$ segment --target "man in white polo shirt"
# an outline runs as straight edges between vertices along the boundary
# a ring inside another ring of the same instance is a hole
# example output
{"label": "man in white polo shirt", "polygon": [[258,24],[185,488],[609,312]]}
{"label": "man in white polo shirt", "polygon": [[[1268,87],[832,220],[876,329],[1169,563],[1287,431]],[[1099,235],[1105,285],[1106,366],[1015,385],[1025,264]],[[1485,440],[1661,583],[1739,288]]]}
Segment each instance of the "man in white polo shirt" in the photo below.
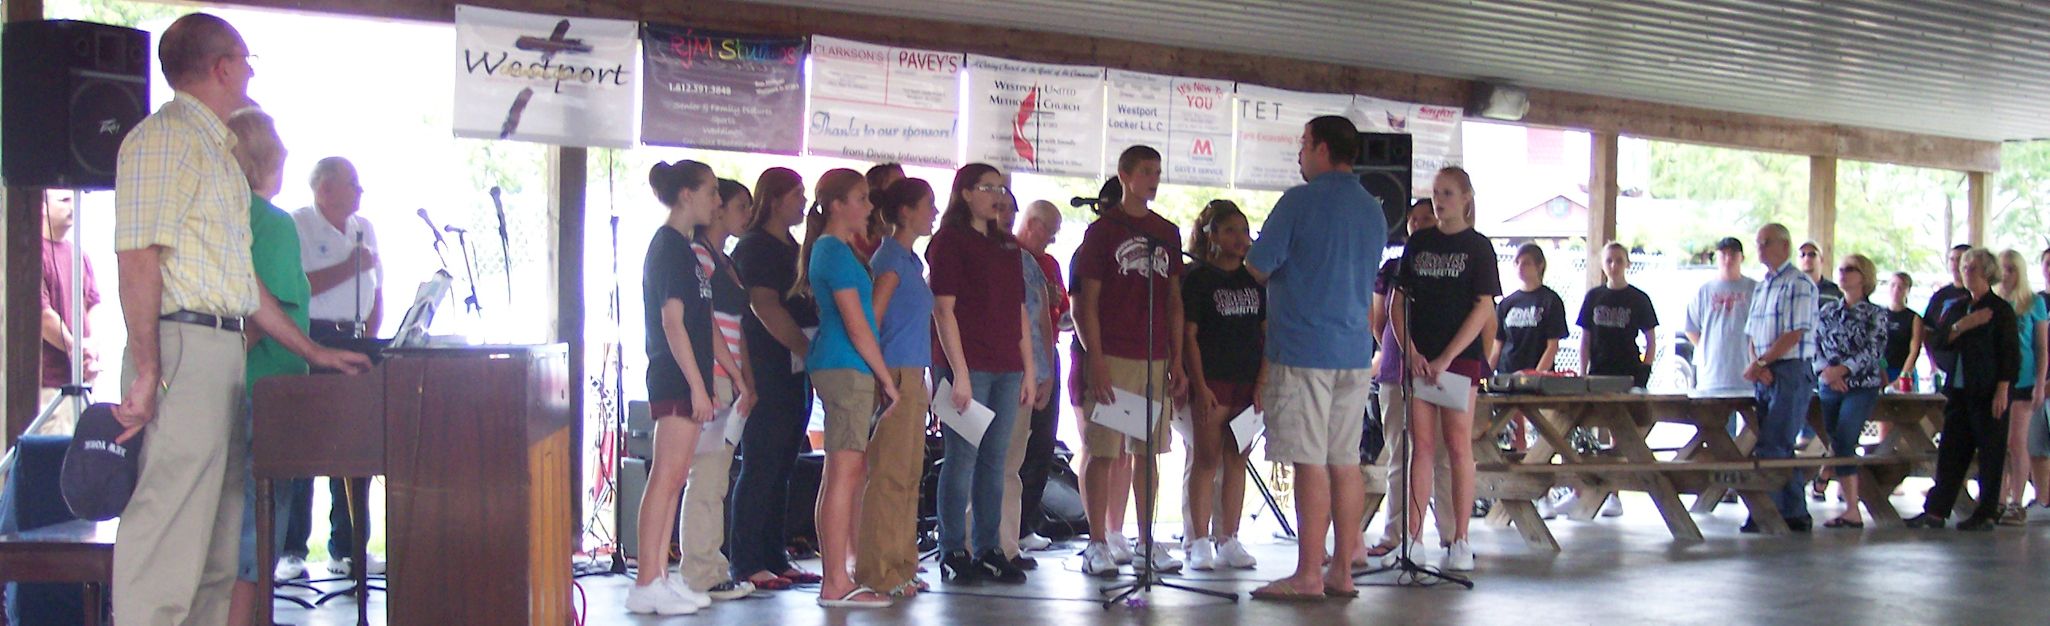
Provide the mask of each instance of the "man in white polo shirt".
{"label": "man in white polo shirt", "polygon": [[[382,271],[375,232],[368,220],[358,215],[362,191],[355,167],[344,157],[328,157],[316,163],[310,181],[315,204],[292,212],[299,236],[302,259],[313,294],[308,307],[310,322],[308,335],[317,342],[330,345],[335,341],[374,336],[382,319],[383,305],[380,288]],[[285,527],[276,578],[288,580],[303,575],[310,529],[311,501],[311,479],[299,479],[279,495],[279,505],[291,515]],[[349,573],[348,556],[353,553],[353,526],[348,507],[339,504],[330,506],[330,571],[338,575]],[[331,503],[347,503],[345,479],[329,478]],[[383,574],[384,562],[373,556],[369,558],[369,574]]]}

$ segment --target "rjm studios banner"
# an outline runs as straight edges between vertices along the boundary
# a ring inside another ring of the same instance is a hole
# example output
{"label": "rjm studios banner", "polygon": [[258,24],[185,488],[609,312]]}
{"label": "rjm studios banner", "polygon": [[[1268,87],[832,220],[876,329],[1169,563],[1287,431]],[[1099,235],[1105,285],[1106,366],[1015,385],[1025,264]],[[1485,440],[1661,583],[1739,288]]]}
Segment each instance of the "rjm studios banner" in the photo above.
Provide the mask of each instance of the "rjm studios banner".
{"label": "rjm studios banner", "polygon": [[453,120],[454,135],[462,137],[517,140],[569,146],[627,148],[634,146],[634,94],[640,80],[634,67],[638,24],[632,21],[558,17],[460,5],[456,7],[457,47]]}
{"label": "rjm studios banner", "polygon": [[643,46],[647,80],[643,90],[642,142],[646,144],[794,155],[801,151],[805,96],[803,63],[807,40],[800,37],[766,37],[723,33],[648,23],[644,29]]}

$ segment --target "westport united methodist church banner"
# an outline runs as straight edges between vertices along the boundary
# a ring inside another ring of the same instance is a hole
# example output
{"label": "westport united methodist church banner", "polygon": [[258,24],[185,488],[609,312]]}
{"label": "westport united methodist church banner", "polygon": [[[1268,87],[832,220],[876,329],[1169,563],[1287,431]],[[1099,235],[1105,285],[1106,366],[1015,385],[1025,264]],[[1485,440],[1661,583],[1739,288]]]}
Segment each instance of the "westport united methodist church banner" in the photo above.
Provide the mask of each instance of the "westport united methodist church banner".
{"label": "westport united methodist church banner", "polygon": [[635,98],[640,79],[635,65],[639,25],[633,21],[561,17],[457,5],[456,14],[457,45],[453,123],[454,135],[461,137],[513,140],[582,147],[629,148],[635,144]]}

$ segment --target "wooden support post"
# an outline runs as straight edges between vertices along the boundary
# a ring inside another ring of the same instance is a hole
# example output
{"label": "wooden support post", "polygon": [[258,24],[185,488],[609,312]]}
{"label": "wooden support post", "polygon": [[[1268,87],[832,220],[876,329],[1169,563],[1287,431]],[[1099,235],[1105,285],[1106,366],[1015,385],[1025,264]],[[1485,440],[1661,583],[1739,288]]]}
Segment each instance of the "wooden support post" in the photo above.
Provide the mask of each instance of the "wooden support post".
{"label": "wooden support post", "polygon": [[[1811,156],[1808,220],[1808,240],[1815,242],[1820,249],[1821,261],[1827,269],[1834,260],[1834,246],[1837,211],[1837,158],[1826,156]],[[1830,270],[1824,269],[1824,275],[1830,274]]]}
{"label": "wooden support post", "polygon": [[[39,294],[42,268],[41,243],[41,189],[9,186],[5,190],[4,279],[5,307],[3,321],[5,350],[0,352],[0,371],[4,371],[4,395],[0,395],[0,408],[5,408],[5,443],[10,449],[36,415],[40,384],[41,314]],[[43,0],[6,0],[5,21],[26,21],[43,19]]]}
{"label": "wooden support post", "polygon": [[1991,185],[1988,172],[1974,171],[1967,173],[1967,197],[1968,201],[1967,220],[1967,242],[1974,247],[1983,247],[1986,243],[1986,236],[1988,224],[1988,212],[1991,199]]}
{"label": "wooden support post", "polygon": [[1619,193],[1618,174],[1619,136],[1611,132],[1591,133],[1592,146],[1589,185],[1586,280],[1585,286],[1590,288],[1603,283],[1602,262],[1602,248],[1617,238],[1616,204]]}
{"label": "wooden support post", "polygon": [[[550,150],[550,211],[554,226],[551,250],[554,274],[556,340],[568,345],[569,406],[573,409],[568,431],[571,450],[569,483],[573,494],[582,494],[586,383],[585,376],[585,227],[588,150],[580,147],[558,147]],[[581,539],[583,531],[582,497],[569,498],[573,539]]]}

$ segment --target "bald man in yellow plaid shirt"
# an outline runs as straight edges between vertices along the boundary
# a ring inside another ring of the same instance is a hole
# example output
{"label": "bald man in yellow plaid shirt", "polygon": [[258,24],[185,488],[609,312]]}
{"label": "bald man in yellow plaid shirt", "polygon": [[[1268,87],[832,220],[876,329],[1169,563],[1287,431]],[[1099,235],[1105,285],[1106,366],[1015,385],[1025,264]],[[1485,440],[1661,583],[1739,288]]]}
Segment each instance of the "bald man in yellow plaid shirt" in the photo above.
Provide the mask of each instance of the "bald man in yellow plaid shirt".
{"label": "bald man in yellow plaid shirt", "polygon": [[258,284],[251,260],[250,187],[232,153],[237,139],[222,121],[246,103],[250,53],[237,31],[218,17],[196,12],[180,18],[162,33],[158,58],[176,97],[135,127],[124,140],[117,159],[115,234],[122,308],[129,339],[125,357],[123,402],[114,413],[126,429],[122,441],[144,432],[138,480],[122,519],[115,544],[112,598],[114,623],[130,626],[218,625],[226,623],[231,588],[235,579],[243,503],[243,467],[247,437],[237,416],[244,400],[244,318],[320,366],[358,372],[369,365],[364,356],[317,349]]}

